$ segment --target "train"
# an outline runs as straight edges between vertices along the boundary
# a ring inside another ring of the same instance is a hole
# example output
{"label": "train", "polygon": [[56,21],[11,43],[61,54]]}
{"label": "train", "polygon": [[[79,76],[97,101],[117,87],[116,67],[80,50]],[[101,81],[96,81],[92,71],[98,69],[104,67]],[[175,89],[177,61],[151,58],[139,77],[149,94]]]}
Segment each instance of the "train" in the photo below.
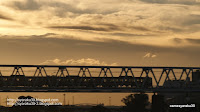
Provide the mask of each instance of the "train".
{"label": "train", "polygon": [[120,88],[118,87],[125,88],[135,88],[140,87],[147,88],[151,88],[152,86],[152,78],[150,77],[135,77],[129,76],[109,77],[90,77],[70,76],[63,77],[55,76],[48,76],[44,77],[40,76],[34,77],[35,76],[16,75],[13,75],[9,76],[0,76],[0,87],[30,87],[55,88],[53,87],[60,88]]}

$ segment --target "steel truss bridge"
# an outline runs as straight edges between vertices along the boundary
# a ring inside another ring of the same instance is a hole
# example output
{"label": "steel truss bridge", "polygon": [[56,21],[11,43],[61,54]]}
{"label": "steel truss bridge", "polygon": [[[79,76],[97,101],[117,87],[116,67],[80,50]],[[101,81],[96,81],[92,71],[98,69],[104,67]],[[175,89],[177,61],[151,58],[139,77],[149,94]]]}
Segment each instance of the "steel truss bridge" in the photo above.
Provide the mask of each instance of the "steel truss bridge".
{"label": "steel truss bridge", "polygon": [[[0,65],[0,92],[146,92],[150,93],[161,92],[200,92],[200,79],[197,78],[200,77],[200,67],[153,67],[131,66],[64,66],[42,65]],[[50,69],[54,69],[53,73],[48,72]],[[33,73],[29,72],[28,71],[33,71]],[[23,69],[27,69],[27,72],[25,70]]]}

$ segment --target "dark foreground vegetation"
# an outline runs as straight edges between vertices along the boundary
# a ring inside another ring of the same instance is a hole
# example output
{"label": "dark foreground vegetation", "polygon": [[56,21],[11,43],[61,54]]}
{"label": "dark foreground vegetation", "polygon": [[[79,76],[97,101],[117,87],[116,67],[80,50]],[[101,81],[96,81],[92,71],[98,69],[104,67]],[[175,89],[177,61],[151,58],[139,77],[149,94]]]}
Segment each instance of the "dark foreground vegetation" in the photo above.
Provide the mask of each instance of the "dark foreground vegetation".
{"label": "dark foreground vegetation", "polygon": [[[175,107],[177,108],[172,108],[168,105],[170,105],[170,103],[163,100],[163,96],[161,95],[157,95],[152,97],[152,103],[149,102],[149,97],[147,94],[141,93],[139,94],[131,94],[122,99],[122,102],[126,105],[122,107],[112,106],[105,106],[102,104],[101,104],[94,106],[89,105],[85,106],[81,106],[67,105],[64,106],[60,105],[53,105],[49,106],[39,105],[19,105],[19,103],[43,103],[41,102],[36,100],[33,102],[20,102],[20,99],[33,99],[34,98],[30,96],[24,97],[25,96],[21,96],[17,99],[19,99],[12,107],[5,107],[1,106],[0,108],[0,112],[200,112],[200,106],[199,104],[195,104],[195,107],[191,108],[181,108]],[[192,104],[192,102],[187,102],[190,104]]]}

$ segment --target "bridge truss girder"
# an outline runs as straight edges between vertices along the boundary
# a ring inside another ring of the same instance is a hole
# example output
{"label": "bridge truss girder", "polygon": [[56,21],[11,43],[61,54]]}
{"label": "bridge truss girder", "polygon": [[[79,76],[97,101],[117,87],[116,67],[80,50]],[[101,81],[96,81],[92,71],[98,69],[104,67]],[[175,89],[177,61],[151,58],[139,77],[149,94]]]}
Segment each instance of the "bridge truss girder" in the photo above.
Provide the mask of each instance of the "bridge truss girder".
{"label": "bridge truss girder", "polygon": [[[10,67],[14,68],[12,74],[11,74],[12,78],[8,78],[10,81],[6,85],[4,80],[5,76],[0,72],[0,77],[1,82],[0,91],[13,91],[17,92],[18,91],[36,92],[40,91],[55,92],[63,91],[68,92],[107,92],[127,92],[125,91],[134,92],[154,92],[158,91],[162,92],[200,92],[200,87],[193,87],[187,83],[187,79],[190,79],[191,75],[195,70],[199,70],[200,68],[196,67],[144,67],[122,66],[59,66],[37,65],[0,65],[0,67]],[[36,68],[36,69],[32,77],[32,81],[34,78],[34,82],[30,84],[32,85],[27,86],[27,84],[15,86],[16,79],[18,79],[18,76],[26,76],[22,68]],[[185,74],[185,86],[181,88],[179,87],[165,87],[164,84],[168,81],[172,81],[177,83],[183,79]],[[55,76],[56,82],[52,82],[52,76],[46,73],[46,68],[58,68]],[[67,70],[71,68],[76,68],[80,69],[77,72],[78,82],[75,82],[73,76],[69,74],[71,73]],[[46,87],[41,87],[35,86],[40,82],[38,82],[39,79],[46,80]],[[150,77],[155,84],[150,87],[145,86]],[[95,68],[99,75],[95,78],[90,70]],[[135,75],[135,69],[141,69],[139,77]],[[121,70],[117,73],[118,76],[111,71],[115,69]],[[178,70],[181,71],[180,78],[174,70]],[[70,85],[67,86],[58,86],[62,83],[66,83]],[[113,82],[108,86],[108,79]],[[155,73],[156,70],[160,70],[160,73],[158,74]],[[163,85],[161,84],[163,77],[164,79]],[[138,79],[142,79],[142,81],[138,83]],[[89,76],[85,75],[89,73]],[[127,82],[131,80],[133,82]],[[131,86],[134,85],[134,87]]]}

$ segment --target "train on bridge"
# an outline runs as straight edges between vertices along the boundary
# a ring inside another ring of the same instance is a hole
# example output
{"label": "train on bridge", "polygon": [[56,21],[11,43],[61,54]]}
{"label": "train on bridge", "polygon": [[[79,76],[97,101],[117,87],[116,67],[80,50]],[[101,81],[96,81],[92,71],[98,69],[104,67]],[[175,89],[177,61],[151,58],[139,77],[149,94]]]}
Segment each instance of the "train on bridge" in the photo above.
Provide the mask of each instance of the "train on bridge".
{"label": "train on bridge", "polygon": [[9,76],[1,76],[0,79],[0,87],[36,87],[49,88],[47,87],[54,88],[52,87],[61,88],[105,88],[138,88],[136,87],[151,88],[152,86],[152,78],[150,77],[135,77],[129,76],[109,77],[90,77],[70,76],[63,77],[55,76],[50,76],[44,77],[40,76],[34,77],[35,76],[16,75],[13,75]]}

